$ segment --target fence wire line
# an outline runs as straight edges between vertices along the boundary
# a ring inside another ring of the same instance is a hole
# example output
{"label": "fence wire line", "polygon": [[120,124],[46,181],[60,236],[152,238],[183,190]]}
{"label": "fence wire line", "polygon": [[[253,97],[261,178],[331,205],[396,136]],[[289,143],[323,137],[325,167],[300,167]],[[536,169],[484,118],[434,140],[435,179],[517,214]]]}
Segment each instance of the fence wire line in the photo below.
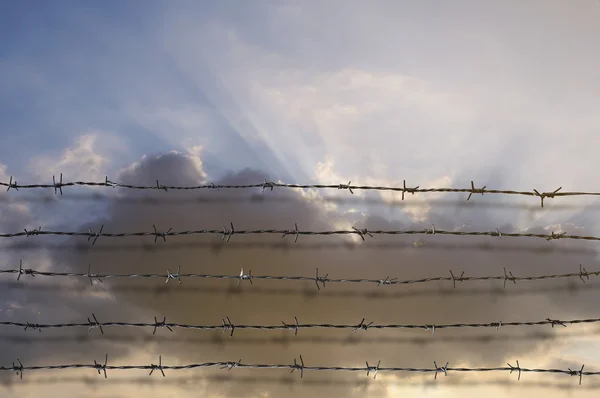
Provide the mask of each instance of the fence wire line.
{"label": "fence wire line", "polygon": [[298,276],[252,275],[252,269],[245,273],[243,267],[238,275],[228,275],[181,273],[181,266],[178,266],[176,273],[172,273],[167,269],[166,274],[111,274],[91,273],[91,265],[88,265],[88,273],[38,271],[33,269],[24,269],[21,260],[19,264],[19,269],[6,269],[0,270],[0,274],[17,274],[17,282],[24,275],[54,277],[84,277],[89,279],[92,286],[94,279],[102,283],[102,279],[131,278],[165,278],[165,284],[172,280],[176,280],[181,284],[181,278],[219,279],[224,280],[237,280],[237,287],[245,280],[252,284],[252,279],[280,281],[314,281],[318,290],[320,290],[319,282],[324,287],[329,283],[359,283],[383,285],[405,285],[427,283],[438,281],[452,281],[455,289],[457,282],[503,280],[505,289],[507,282],[532,281],[578,277],[584,282],[592,276],[600,276],[600,271],[588,271],[580,264],[579,273],[553,274],[521,277],[515,276],[504,267],[504,276],[484,276],[474,277],[464,276],[464,270],[458,277],[449,269],[450,276],[441,276],[418,279],[400,280],[396,278],[372,279],[361,278],[357,279],[341,279],[329,278],[329,274],[320,277],[318,267],[314,277]]}
{"label": "fence wire line", "polygon": [[296,337],[300,329],[351,329],[354,333],[358,331],[366,331],[370,329],[390,329],[397,330],[401,329],[422,330],[431,331],[434,335],[436,330],[443,329],[472,328],[494,328],[499,329],[506,326],[535,326],[546,325],[568,327],[566,325],[600,323],[600,318],[565,320],[558,320],[547,318],[541,321],[524,321],[479,323],[431,324],[376,324],[372,322],[365,323],[365,317],[357,324],[300,324],[296,316],[294,322],[289,324],[283,321],[281,325],[266,325],[234,324],[229,317],[223,318],[220,325],[200,325],[172,323],[168,323],[165,316],[161,322],[155,317],[153,323],[112,322],[99,322],[94,313],[91,320],[88,316],[86,323],[67,323],[45,324],[25,322],[1,321],[0,326],[12,326],[41,331],[43,329],[79,328],[86,327],[90,331],[97,328],[104,334],[104,327],[154,328],[153,335],[160,328],[165,328],[172,332],[174,328],[194,330],[220,330],[224,333],[230,330],[230,337],[233,337],[235,330],[258,330],[263,331],[286,330],[293,330]]}
{"label": "fence wire line", "polygon": [[578,370],[551,369],[522,368],[517,360],[515,367],[508,362],[506,367],[479,367],[475,368],[457,367],[449,367],[449,361],[443,366],[438,366],[435,360],[433,368],[393,367],[381,367],[380,359],[375,367],[366,361],[366,367],[316,366],[306,366],[300,354],[299,361],[294,358],[293,364],[248,364],[242,363],[240,358],[238,361],[197,363],[184,365],[162,365],[162,356],[159,356],[158,364],[142,365],[108,365],[108,355],[106,355],[104,363],[94,360],[94,364],[76,364],[33,366],[24,366],[18,358],[18,366],[13,362],[10,367],[0,366],[0,371],[15,371],[22,380],[24,371],[39,370],[94,369],[101,375],[107,378],[107,370],[150,370],[149,375],[151,375],[156,371],[160,371],[162,375],[166,377],[164,370],[184,370],[202,368],[218,368],[231,370],[235,368],[258,369],[264,370],[269,369],[291,369],[291,373],[297,370],[302,379],[305,371],[366,372],[367,376],[373,375],[375,380],[378,372],[434,373],[434,380],[440,374],[447,376],[449,372],[502,372],[507,371],[511,373],[516,372],[520,381],[521,373],[565,374],[579,377],[579,385],[581,385],[583,375],[598,376],[600,372],[594,372],[584,371],[584,365]]}
{"label": "fence wire line", "polygon": [[291,184],[264,180],[262,183],[239,185],[218,185],[213,183],[194,186],[177,186],[161,185],[157,179],[155,185],[131,185],[110,181],[106,175],[104,182],[89,182],[83,181],[63,182],[63,176],[61,172],[58,182],[53,175],[52,184],[18,184],[11,175],[9,182],[0,182],[0,186],[7,186],[7,190],[16,189],[49,188],[62,195],[64,187],[79,186],[90,186],[115,187],[140,190],[159,190],[166,191],[170,190],[231,189],[261,188],[263,192],[269,188],[271,192],[276,187],[302,189],[327,189],[348,190],[352,195],[354,190],[367,190],[401,192],[403,201],[406,194],[437,192],[444,193],[468,193],[467,201],[475,194],[497,194],[531,196],[539,197],[543,208],[545,198],[554,198],[560,196],[600,196],[600,192],[559,192],[562,187],[550,192],[540,192],[536,189],[529,191],[503,190],[487,189],[487,185],[477,189],[471,180],[471,188],[433,188],[407,187],[404,179],[402,187],[384,186],[351,185],[351,181],[346,184]]}
{"label": "fence wire line", "polygon": [[361,229],[354,227],[348,230],[306,231],[300,231],[296,222],[294,229],[283,230],[275,229],[236,230],[230,221],[230,227],[224,226],[220,230],[210,229],[179,231],[173,231],[171,227],[165,231],[160,231],[153,225],[154,231],[140,232],[127,232],[111,233],[103,232],[104,224],[97,233],[88,228],[88,232],[66,231],[44,231],[41,227],[30,230],[24,229],[24,232],[0,234],[0,238],[28,237],[33,236],[47,235],[70,236],[80,236],[87,237],[94,245],[99,237],[117,238],[141,236],[154,236],[154,243],[160,238],[166,243],[166,237],[171,236],[204,235],[220,235],[222,240],[229,242],[233,235],[279,234],[283,238],[289,235],[294,237],[296,243],[300,235],[320,236],[339,235],[357,235],[365,242],[365,235],[372,238],[376,235],[437,235],[509,237],[529,237],[542,238],[548,241],[562,239],[568,239],[592,241],[600,241],[600,237],[592,236],[569,235],[565,232],[548,234],[528,233],[505,233],[498,230],[490,232],[482,231],[450,231],[436,229],[434,224],[432,228],[419,230],[370,230],[366,228]]}

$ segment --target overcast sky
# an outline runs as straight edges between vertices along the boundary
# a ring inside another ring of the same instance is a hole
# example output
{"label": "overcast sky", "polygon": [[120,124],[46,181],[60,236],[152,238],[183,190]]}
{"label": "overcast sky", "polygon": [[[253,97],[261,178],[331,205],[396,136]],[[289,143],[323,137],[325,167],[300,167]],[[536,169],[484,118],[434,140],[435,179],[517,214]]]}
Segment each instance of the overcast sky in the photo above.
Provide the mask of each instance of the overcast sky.
{"label": "overcast sky", "polygon": [[[0,182],[49,183],[62,172],[64,180],[115,181],[140,184],[260,183],[265,179],[294,183],[357,184],[468,188],[471,182],[489,189],[599,191],[594,163],[600,142],[600,51],[600,2],[576,1],[433,2],[384,1],[124,2],[23,1],[0,4]],[[301,323],[357,323],[361,321],[431,324],[586,318],[598,318],[599,282],[572,280],[525,282],[502,289],[501,281],[397,286],[330,285],[319,291],[309,282],[256,281],[238,288],[235,281],[185,279],[181,285],[159,279],[106,280],[91,287],[88,280],[5,275],[0,279],[0,320],[44,323],[85,322],[94,312],[101,321],[153,322],[154,316],[178,323],[217,324],[228,315],[236,323],[280,324],[297,316]],[[458,230],[564,232],[600,236],[599,202],[589,197],[545,199],[543,210],[535,197],[474,196],[465,207],[466,194],[418,194],[401,201],[399,195],[354,191],[273,190],[156,192],[77,187],[56,196],[53,190],[0,191],[0,233],[36,228],[86,231],[103,225],[107,233],[158,229],[218,229],[232,220],[238,229],[264,228],[317,230],[361,228]],[[600,269],[595,242],[429,236],[379,237],[362,242],[342,237],[301,237],[296,245],[277,236],[235,237],[226,245],[217,237],[176,237],[155,244],[151,238],[101,239],[92,248],[84,238],[58,239],[43,237],[3,239],[0,260],[3,270],[19,267],[69,272],[142,273],[184,272],[238,274],[242,265],[256,274],[313,276],[316,267],[333,278],[420,278],[449,275],[448,269],[471,276],[502,275],[505,266],[518,276]],[[231,340],[219,332],[115,329],[25,331],[4,326],[0,331],[0,365],[9,366],[19,358],[25,366],[100,361],[108,352],[110,364],[151,364],[162,354],[164,364],[224,361],[290,363],[301,354],[310,366],[362,366],[382,360],[382,366],[426,367],[450,362],[450,366],[493,367],[518,362],[524,367],[600,370],[600,340],[594,325],[560,327],[425,332],[419,331],[316,332],[237,331]],[[306,373],[302,380],[284,370],[197,370],[148,376],[144,371],[112,372],[106,381],[89,369],[0,375],[3,397],[51,397],[68,390],[81,397],[161,396],[265,397],[296,396],[466,397],[545,394],[549,397],[597,396],[600,380],[548,375],[480,374],[449,374],[433,383],[433,375],[379,374],[376,381],[363,374]]]}

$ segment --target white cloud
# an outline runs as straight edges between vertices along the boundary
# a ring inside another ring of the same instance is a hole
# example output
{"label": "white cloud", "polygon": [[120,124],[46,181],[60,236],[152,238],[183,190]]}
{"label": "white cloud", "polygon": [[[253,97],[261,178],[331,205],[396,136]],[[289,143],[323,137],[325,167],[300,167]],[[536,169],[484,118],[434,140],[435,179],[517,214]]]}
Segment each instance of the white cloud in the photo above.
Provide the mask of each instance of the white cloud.
{"label": "white cloud", "polygon": [[89,132],[78,136],[72,146],[64,149],[60,155],[56,157],[49,155],[42,155],[33,159],[31,172],[47,181],[50,175],[58,179],[60,174],[63,173],[63,177],[69,180],[98,181],[103,181],[108,172],[110,159],[105,155],[100,154],[97,149],[97,143],[103,133],[95,132]]}

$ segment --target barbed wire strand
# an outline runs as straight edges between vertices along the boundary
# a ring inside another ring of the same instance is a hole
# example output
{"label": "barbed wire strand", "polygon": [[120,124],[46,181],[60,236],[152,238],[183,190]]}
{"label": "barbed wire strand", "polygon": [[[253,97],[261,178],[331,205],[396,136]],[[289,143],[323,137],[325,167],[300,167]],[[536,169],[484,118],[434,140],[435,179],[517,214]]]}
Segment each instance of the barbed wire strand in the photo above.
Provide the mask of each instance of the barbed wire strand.
{"label": "barbed wire strand", "polygon": [[18,184],[11,175],[9,182],[0,182],[0,186],[6,186],[8,191],[13,190],[39,188],[54,189],[55,193],[63,194],[62,188],[75,186],[114,187],[141,190],[161,190],[166,192],[170,190],[233,189],[261,188],[263,192],[268,189],[272,192],[275,187],[282,188],[305,189],[326,189],[347,190],[352,194],[357,190],[389,191],[402,193],[402,200],[404,200],[405,194],[426,193],[436,192],[441,193],[468,193],[467,201],[471,199],[473,194],[497,194],[531,196],[539,197],[543,208],[545,198],[553,198],[563,196],[600,196],[600,192],[561,192],[562,186],[550,192],[540,192],[536,189],[527,191],[487,189],[487,185],[477,189],[471,180],[471,188],[433,188],[407,187],[404,179],[402,187],[394,186],[383,186],[351,185],[351,181],[346,184],[291,184],[265,180],[261,183],[238,185],[220,185],[212,183],[194,186],[177,186],[161,185],[157,179],[155,185],[135,185],[113,182],[106,176],[104,182],[89,182],[83,181],[63,182],[63,176],[61,172],[58,183],[54,175],[52,184]]}
{"label": "barbed wire strand", "polygon": [[27,237],[45,235],[70,236],[80,236],[87,237],[89,242],[92,239],[92,246],[99,237],[115,238],[153,236],[156,243],[159,238],[166,242],[166,237],[175,236],[202,235],[220,235],[222,240],[228,242],[235,235],[278,234],[283,238],[289,235],[295,236],[294,242],[297,242],[299,235],[318,236],[343,235],[357,235],[364,241],[366,236],[373,238],[376,235],[437,235],[470,236],[513,237],[521,238],[528,237],[542,238],[548,241],[562,239],[567,239],[593,241],[600,241],[600,237],[592,236],[569,235],[565,232],[548,234],[532,233],[505,233],[498,230],[489,232],[485,231],[452,231],[436,229],[434,224],[430,229],[426,228],[421,230],[369,230],[365,228],[360,229],[355,227],[349,230],[305,231],[300,231],[296,222],[294,229],[285,230],[273,229],[241,230],[236,230],[232,221],[229,227],[223,226],[221,230],[209,229],[178,231],[174,231],[170,228],[162,233],[154,224],[153,231],[139,232],[127,232],[111,233],[103,232],[104,226],[103,224],[98,232],[94,232],[89,228],[88,232],[66,231],[46,231],[39,227],[32,230],[24,229],[24,232],[0,234],[0,238]]}
{"label": "barbed wire strand", "polygon": [[354,333],[360,330],[365,331],[372,329],[391,329],[396,330],[403,329],[431,331],[434,335],[436,330],[445,329],[474,328],[494,328],[498,331],[500,327],[514,326],[525,327],[546,325],[567,327],[569,325],[599,323],[600,319],[598,318],[567,320],[557,320],[548,318],[540,321],[524,321],[479,323],[431,324],[377,324],[373,322],[365,323],[365,317],[357,324],[339,324],[321,323],[303,324],[299,323],[297,317],[294,317],[294,323],[289,324],[282,321],[282,325],[234,324],[229,317],[223,318],[220,325],[213,325],[168,323],[165,316],[161,322],[155,317],[153,323],[111,322],[99,322],[94,314],[92,314],[93,321],[88,317],[86,323],[63,323],[47,324],[24,322],[0,321],[0,326],[6,326],[21,327],[25,330],[29,329],[41,331],[43,329],[88,328],[88,332],[95,328],[100,329],[101,334],[105,334],[103,328],[108,327],[153,328],[154,335],[158,328],[165,328],[172,332],[174,328],[193,330],[220,330],[224,333],[229,330],[231,338],[236,330],[258,330],[263,331],[286,330],[294,330],[296,336],[300,329],[334,329],[338,330],[349,329]]}
{"label": "barbed wire strand", "polygon": [[165,370],[185,370],[201,368],[215,368],[226,369],[230,371],[235,368],[258,369],[264,370],[269,369],[291,369],[291,373],[298,370],[302,379],[305,371],[365,372],[368,378],[372,373],[374,380],[379,372],[433,373],[435,381],[441,372],[447,377],[449,372],[502,372],[517,373],[519,381],[522,373],[564,374],[578,377],[581,386],[583,376],[599,376],[600,372],[584,371],[584,365],[578,370],[551,369],[526,368],[520,367],[518,360],[516,366],[507,363],[508,367],[478,367],[474,368],[460,367],[449,367],[449,361],[443,366],[439,366],[435,360],[433,368],[396,367],[381,367],[381,360],[375,366],[369,365],[368,360],[365,367],[323,366],[306,366],[304,360],[300,354],[300,363],[294,358],[293,364],[250,364],[242,363],[240,359],[236,361],[196,363],[183,365],[162,365],[162,356],[159,356],[158,364],[142,365],[108,365],[108,354],[102,364],[94,360],[94,364],[74,364],[54,365],[24,366],[18,358],[18,366],[13,362],[12,366],[0,366],[0,371],[14,371],[22,380],[24,371],[79,369],[94,369],[101,375],[107,378],[107,370],[150,370],[149,375],[158,370],[166,378]]}
{"label": "barbed wire strand", "polygon": [[53,277],[70,277],[89,278],[91,286],[94,280],[103,283],[102,279],[135,278],[165,278],[165,284],[172,280],[177,280],[181,284],[181,278],[217,279],[222,280],[238,280],[237,287],[244,281],[249,281],[251,285],[253,279],[277,281],[314,281],[320,291],[319,282],[325,287],[325,283],[360,283],[382,285],[406,285],[427,283],[439,281],[451,281],[456,289],[456,282],[465,282],[499,280],[504,281],[504,289],[507,282],[535,281],[578,277],[583,282],[590,279],[590,276],[600,276],[600,271],[588,271],[580,264],[579,273],[552,274],[529,276],[515,276],[504,267],[504,274],[499,276],[464,276],[464,271],[457,277],[452,270],[449,270],[450,276],[441,276],[418,279],[399,280],[388,276],[384,279],[370,279],[366,278],[352,279],[338,279],[320,276],[317,267],[315,277],[300,276],[252,275],[252,270],[245,274],[243,266],[239,275],[223,275],[211,274],[181,273],[181,266],[178,266],[176,273],[172,273],[167,269],[166,274],[138,274],[134,273],[128,274],[110,274],[92,273],[90,264],[87,273],[39,271],[32,269],[25,269],[21,259],[18,269],[0,269],[0,274],[17,274],[17,282],[23,275]]}

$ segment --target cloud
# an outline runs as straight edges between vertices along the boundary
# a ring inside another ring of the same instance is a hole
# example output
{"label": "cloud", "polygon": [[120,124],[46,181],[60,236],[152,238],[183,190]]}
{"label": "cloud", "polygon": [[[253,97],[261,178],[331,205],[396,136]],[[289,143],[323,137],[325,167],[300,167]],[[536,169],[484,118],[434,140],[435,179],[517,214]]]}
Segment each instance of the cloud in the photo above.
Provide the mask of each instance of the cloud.
{"label": "cloud", "polygon": [[[93,288],[86,279],[80,282],[85,291],[108,288],[109,298],[94,303],[71,304],[72,312],[50,312],[45,319],[54,321],[71,320],[93,311],[101,321],[148,321],[166,316],[168,322],[218,324],[227,316],[235,323],[280,324],[297,316],[300,322],[358,323],[363,316],[367,322],[434,324],[461,322],[486,322],[594,316],[593,298],[599,285],[591,280],[582,291],[564,280],[546,282],[542,291],[534,282],[508,286],[503,291],[501,282],[458,284],[454,290],[449,284],[382,287],[330,285],[318,292],[312,283],[256,281],[236,287],[236,281],[185,279],[182,284],[166,284],[161,280],[107,280]],[[301,236],[298,242],[278,236],[234,236],[227,244],[218,237],[169,237],[166,242],[153,242],[151,238],[99,239],[94,246],[79,246],[80,237],[48,246],[40,240],[52,263],[75,272],[87,272],[87,263],[98,273],[163,273],[181,266],[181,273],[238,274],[241,267],[257,274],[314,276],[315,268],[332,278],[418,278],[448,275],[448,268],[469,275],[501,274],[506,265],[517,275],[532,275],[565,271],[565,264],[571,264],[575,273],[580,262],[593,269],[595,251],[585,252],[586,243],[554,241],[550,250],[546,241],[424,236],[425,246],[414,248],[414,237],[377,237],[340,246],[315,246],[319,243],[343,243],[335,237]],[[148,347],[162,356],[164,364],[239,360],[252,363],[289,363],[301,353],[307,365],[350,366],[381,360],[384,366],[431,367],[434,360],[485,366],[501,365],[515,356],[531,359],[552,348],[552,336],[563,331],[552,329],[450,330],[438,331],[434,336],[408,331],[327,332],[301,331],[297,342],[289,332],[237,330],[233,339],[216,332],[158,330],[156,335],[107,327],[101,342],[116,344],[112,347],[101,346],[116,363],[126,359],[117,355],[124,343],[134,354]],[[151,230],[153,223],[160,230],[218,229],[232,221],[237,229],[272,228],[291,229],[296,221],[302,230],[326,230],[347,223],[347,215],[325,210],[318,202],[309,202],[293,190],[277,189],[262,193],[229,190],[201,192],[120,192],[120,196],[138,199],[152,197],[154,202],[113,201],[106,216],[79,227],[82,231],[103,224],[105,232]],[[209,382],[223,373],[202,370],[201,377],[207,376],[206,393],[225,396],[257,396],[261,394],[303,396],[307,393],[359,396],[362,390],[354,390],[357,375],[335,375],[336,385],[297,384],[290,392],[287,384],[260,383],[261,377],[278,377],[278,373],[243,371],[260,381],[253,384]],[[125,183],[152,185],[157,178],[178,185],[193,185],[204,178],[194,158],[173,152],[158,156],[147,156],[118,177]],[[371,229],[422,229],[421,223],[394,220],[370,214],[355,226]],[[427,221],[435,221],[436,228],[453,229],[465,224],[464,215],[432,210]],[[222,184],[242,184],[270,177],[258,171],[244,170],[217,181]],[[61,357],[61,343],[48,341],[48,349],[36,351],[35,361],[54,362]],[[487,226],[485,209],[468,222],[474,230]],[[90,361],[90,350],[70,352],[68,359]],[[384,394],[385,382],[369,386],[371,394]],[[257,195],[274,197],[263,206],[252,201]],[[195,202],[205,196],[216,200],[199,206]],[[159,200],[166,196],[182,199],[177,204]],[[45,331],[30,337],[43,339],[49,333]],[[573,294],[586,296],[586,301],[574,300]],[[73,225],[57,225],[58,229],[73,229]],[[457,338],[451,343],[444,343],[444,338]],[[481,244],[484,250],[468,250]],[[530,334],[542,331],[549,337]],[[453,245],[462,250],[447,250]],[[502,231],[512,230],[507,224]]]}

